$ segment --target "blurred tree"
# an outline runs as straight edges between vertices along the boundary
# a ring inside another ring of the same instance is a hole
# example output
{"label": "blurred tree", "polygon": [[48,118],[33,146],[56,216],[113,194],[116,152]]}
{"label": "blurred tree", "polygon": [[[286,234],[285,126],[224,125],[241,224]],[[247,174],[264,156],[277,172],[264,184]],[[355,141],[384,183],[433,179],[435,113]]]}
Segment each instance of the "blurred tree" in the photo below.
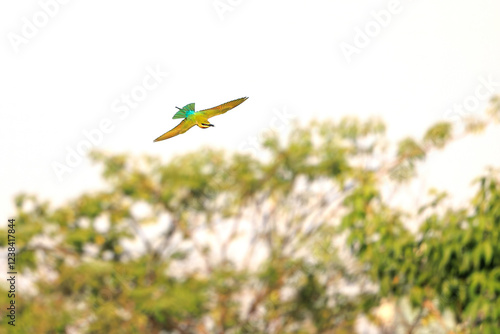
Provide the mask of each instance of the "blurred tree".
{"label": "blurred tree", "polygon": [[[313,333],[354,333],[358,318],[363,317],[386,332],[422,333],[426,329],[438,333],[494,333],[500,326],[500,182],[498,172],[492,170],[478,179],[478,192],[467,207],[452,209],[445,205],[446,194],[433,191],[428,204],[409,212],[393,207],[384,189],[410,182],[417,177],[418,163],[424,160],[430,150],[440,149],[453,140],[485,128],[490,120],[466,120],[463,134],[454,133],[451,124],[442,122],[431,127],[420,141],[410,138],[401,140],[393,151],[385,137],[385,126],[380,120],[372,119],[362,122],[354,118],[346,118],[336,123],[331,121],[313,122],[306,126],[294,125],[286,142],[276,133],[268,133],[261,148],[268,156],[260,159],[244,154],[205,149],[176,157],[166,163],[152,156],[134,157],[96,152],[91,157],[102,166],[102,175],[108,187],[101,192],[84,194],[62,206],[55,208],[31,195],[22,194],[16,197],[17,223],[18,270],[32,286],[18,295],[16,330],[21,333]],[[497,120],[499,107],[494,107],[490,115]],[[412,233],[411,225],[420,227]]]}

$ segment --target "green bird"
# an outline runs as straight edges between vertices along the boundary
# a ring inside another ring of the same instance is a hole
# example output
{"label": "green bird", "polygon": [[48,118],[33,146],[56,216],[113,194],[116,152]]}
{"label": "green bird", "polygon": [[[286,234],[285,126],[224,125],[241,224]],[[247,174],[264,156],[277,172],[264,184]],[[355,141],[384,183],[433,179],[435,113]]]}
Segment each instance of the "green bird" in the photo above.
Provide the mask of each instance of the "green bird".
{"label": "green bird", "polygon": [[154,140],[155,142],[164,140],[186,132],[195,125],[204,129],[215,126],[207,120],[210,118],[224,113],[234,108],[244,102],[249,97],[243,97],[220,105],[212,108],[195,112],[195,103],[190,103],[182,108],[176,107],[179,111],[173,116],[173,119],[183,118],[182,122],[172,129]]}

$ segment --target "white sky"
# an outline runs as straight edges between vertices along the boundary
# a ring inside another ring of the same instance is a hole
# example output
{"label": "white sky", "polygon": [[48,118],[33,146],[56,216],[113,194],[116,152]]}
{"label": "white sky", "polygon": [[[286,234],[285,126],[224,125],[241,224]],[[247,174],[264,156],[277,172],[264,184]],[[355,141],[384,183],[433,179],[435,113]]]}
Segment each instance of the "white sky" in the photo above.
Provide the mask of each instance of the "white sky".
{"label": "white sky", "polygon": [[[67,148],[74,149],[86,138],[83,133],[98,127],[104,119],[109,119],[114,128],[102,138],[99,148],[115,152],[147,153],[169,158],[172,154],[195,150],[200,144],[236,150],[247,146],[251,139],[275,123],[275,110],[291,112],[301,124],[315,118],[380,115],[386,120],[391,138],[413,135],[420,136],[429,125],[442,118],[453,105],[471,101],[483,77],[499,83],[490,90],[500,94],[500,1],[402,1],[389,23],[347,62],[340,48],[342,42],[353,44],[357,29],[373,26],[374,18],[371,13],[391,8],[390,1],[295,1],[219,0],[189,1],[69,0],[65,5],[52,0],[31,1],[0,2],[0,92],[0,155],[3,159],[0,169],[0,211],[5,220],[13,213],[12,196],[21,191],[37,194],[58,204],[86,190],[100,188],[99,175],[87,158],[60,182],[50,165],[55,161],[65,163]],[[486,164],[500,166],[500,132],[498,126],[484,136],[456,143],[443,155],[436,155],[424,169],[428,184],[448,188],[455,196],[465,196],[471,179],[479,174]],[[198,111],[242,96],[250,96],[249,100],[226,115],[212,119],[216,127],[205,130],[194,128],[185,134],[153,145],[154,139],[177,124],[172,118],[176,107],[195,102]],[[170,74],[123,119],[113,109],[125,106],[120,102],[121,94],[129,94],[142,84],[150,69],[158,68]],[[45,23],[41,5],[46,3],[54,13]],[[44,25],[35,35],[26,25],[35,21]],[[485,109],[487,97],[470,112],[479,114]],[[213,5],[230,6],[221,16]],[[19,40],[26,37],[16,48],[11,40]]]}

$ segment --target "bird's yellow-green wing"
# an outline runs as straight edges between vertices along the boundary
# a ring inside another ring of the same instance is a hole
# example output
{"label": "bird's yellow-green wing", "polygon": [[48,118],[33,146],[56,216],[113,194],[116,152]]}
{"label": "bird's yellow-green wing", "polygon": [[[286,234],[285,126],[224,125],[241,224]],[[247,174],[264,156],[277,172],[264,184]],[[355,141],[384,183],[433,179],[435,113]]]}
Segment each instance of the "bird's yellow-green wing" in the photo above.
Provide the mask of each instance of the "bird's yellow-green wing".
{"label": "bird's yellow-green wing", "polygon": [[224,113],[231,109],[232,109],[244,102],[249,97],[243,97],[220,105],[212,108],[199,111],[197,113],[204,115],[207,118],[213,117]]}
{"label": "bird's yellow-green wing", "polygon": [[154,142],[160,141],[176,136],[176,135],[184,133],[196,124],[194,121],[186,119],[185,119],[174,128],[159,137],[154,140]]}

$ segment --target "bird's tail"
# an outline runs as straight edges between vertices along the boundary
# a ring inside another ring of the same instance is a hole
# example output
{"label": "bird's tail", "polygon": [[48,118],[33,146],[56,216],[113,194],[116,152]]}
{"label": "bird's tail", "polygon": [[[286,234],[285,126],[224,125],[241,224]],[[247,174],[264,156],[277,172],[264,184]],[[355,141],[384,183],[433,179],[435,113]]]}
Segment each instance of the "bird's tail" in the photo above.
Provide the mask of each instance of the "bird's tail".
{"label": "bird's tail", "polygon": [[175,107],[180,110],[173,116],[173,119],[184,118],[186,118],[189,114],[194,113],[195,109],[195,103],[191,103],[181,108]]}

